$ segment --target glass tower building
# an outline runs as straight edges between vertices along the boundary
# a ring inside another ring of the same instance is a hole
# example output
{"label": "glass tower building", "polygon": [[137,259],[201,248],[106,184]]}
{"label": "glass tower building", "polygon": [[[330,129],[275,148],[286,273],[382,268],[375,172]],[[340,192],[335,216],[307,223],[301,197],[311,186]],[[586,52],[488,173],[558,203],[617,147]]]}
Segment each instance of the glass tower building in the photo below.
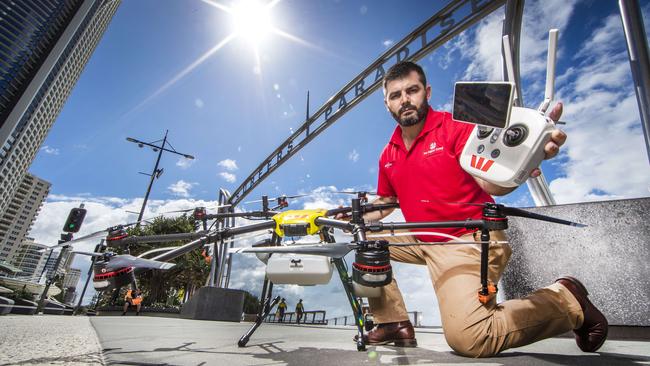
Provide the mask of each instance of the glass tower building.
{"label": "glass tower building", "polygon": [[120,3],[120,0],[1,0],[0,5],[0,215],[4,212],[41,145]]}

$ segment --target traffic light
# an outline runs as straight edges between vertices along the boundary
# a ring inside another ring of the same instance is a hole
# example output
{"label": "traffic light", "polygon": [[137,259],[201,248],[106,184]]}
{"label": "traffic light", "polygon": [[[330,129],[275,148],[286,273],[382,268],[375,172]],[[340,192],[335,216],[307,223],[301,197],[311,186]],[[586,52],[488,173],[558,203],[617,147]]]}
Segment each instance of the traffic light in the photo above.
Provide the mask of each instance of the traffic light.
{"label": "traffic light", "polygon": [[75,233],[79,231],[86,214],[86,210],[82,208],[74,208],[70,211],[62,231],[70,233]]}

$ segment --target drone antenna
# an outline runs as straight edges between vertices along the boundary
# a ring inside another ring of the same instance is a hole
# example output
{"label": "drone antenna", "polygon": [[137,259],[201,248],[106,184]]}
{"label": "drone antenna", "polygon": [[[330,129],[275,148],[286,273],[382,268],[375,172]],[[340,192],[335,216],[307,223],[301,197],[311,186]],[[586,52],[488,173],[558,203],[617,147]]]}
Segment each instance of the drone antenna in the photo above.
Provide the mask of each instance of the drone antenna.
{"label": "drone antenna", "polygon": [[[514,84],[515,83],[514,66],[509,36],[506,35],[502,37],[503,43],[503,55],[506,66],[507,74],[508,81]],[[518,105],[518,97],[516,84],[513,91],[514,96],[513,101],[514,105]]]}
{"label": "drone antenna", "polygon": [[557,51],[558,29],[551,29],[549,32],[549,37],[547,59],[547,71],[546,78],[545,95],[544,100],[538,109],[541,113],[545,113],[554,97],[555,77],[556,61]]}

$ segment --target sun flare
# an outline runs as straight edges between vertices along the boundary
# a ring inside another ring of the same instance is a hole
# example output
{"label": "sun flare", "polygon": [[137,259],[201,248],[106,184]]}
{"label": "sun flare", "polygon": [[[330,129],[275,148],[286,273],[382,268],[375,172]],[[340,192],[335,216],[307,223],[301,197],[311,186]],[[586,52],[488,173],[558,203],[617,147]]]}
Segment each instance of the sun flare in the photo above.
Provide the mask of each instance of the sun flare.
{"label": "sun flare", "polygon": [[267,35],[273,31],[273,26],[271,20],[270,7],[255,0],[243,0],[234,4],[231,9],[232,18],[236,34],[254,44],[259,44]]}

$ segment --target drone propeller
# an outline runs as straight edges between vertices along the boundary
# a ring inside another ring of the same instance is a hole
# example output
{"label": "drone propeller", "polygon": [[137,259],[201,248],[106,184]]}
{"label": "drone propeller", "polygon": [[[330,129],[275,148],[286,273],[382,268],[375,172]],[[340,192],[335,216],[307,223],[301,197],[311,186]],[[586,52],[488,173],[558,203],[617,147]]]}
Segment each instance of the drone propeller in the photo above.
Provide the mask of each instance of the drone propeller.
{"label": "drone propeller", "polygon": [[352,243],[328,243],[326,244],[321,243],[317,244],[294,245],[282,246],[255,247],[235,248],[228,249],[234,253],[280,253],[303,254],[326,256],[334,258],[341,258],[343,257],[352,250],[358,247],[358,244]]}
{"label": "drone propeller", "polygon": [[527,211],[519,208],[507,207],[502,205],[498,205],[503,213],[509,216],[513,216],[534,219],[566,225],[570,226],[579,227],[587,227],[587,225],[579,223],[561,219],[549,216],[539,214]]}
{"label": "drone propeller", "polygon": [[111,257],[106,266],[107,269],[110,269],[128,267],[143,268],[160,269],[164,270],[169,269],[175,266],[175,264],[171,263],[141,258],[123,254],[124,255],[118,255]]}
{"label": "drone propeller", "polygon": [[[189,208],[191,209],[187,209],[170,211],[163,212],[162,214],[174,213],[195,211],[197,209],[195,208]],[[229,207],[233,206],[230,204],[223,204],[225,205],[221,205],[205,207],[207,209],[217,209],[222,208]]]}
{"label": "drone propeller", "polygon": [[376,196],[377,194],[376,192],[364,191],[332,191],[332,193],[343,194],[348,194],[360,196],[359,195],[365,196],[366,195],[371,195]]}
{"label": "drone propeller", "polygon": [[[335,258],[342,258],[351,251],[360,247],[358,243],[325,243],[297,245],[275,246],[247,247],[228,249],[233,253],[279,253],[302,254],[306,254],[324,256]],[[443,242],[425,242],[403,243],[388,243],[387,246],[405,246],[428,245],[474,245],[484,243],[480,241],[447,241]],[[503,241],[489,241],[486,243],[503,243]]]}
{"label": "drone propeller", "polygon": [[435,203],[459,205],[481,206],[487,208],[492,208],[507,216],[513,216],[533,219],[577,227],[587,227],[587,225],[540,214],[527,211],[522,209],[506,206],[502,204],[491,203],[489,202],[484,203],[464,202],[447,202],[435,200],[420,200],[424,203]]}
{"label": "drone propeller", "polygon": [[[269,202],[275,201],[279,199],[292,199],[304,197],[309,196],[309,194],[300,194],[298,195],[292,195],[290,196],[286,195],[282,195],[277,197],[269,198],[268,199]],[[255,200],[244,202],[244,204],[256,203],[263,202],[263,201],[264,200],[260,199],[259,200]]]}
{"label": "drone propeller", "polygon": [[104,253],[93,252],[75,251],[72,253],[96,257],[104,257],[107,262],[106,267],[108,269],[121,268],[126,267],[145,268],[160,269],[164,270],[172,268],[176,264],[135,257],[127,254],[117,255],[111,252],[102,252]]}
{"label": "drone propeller", "polygon": [[148,219],[144,219],[134,222],[113,226],[105,229],[99,230],[89,234],[74,239],[69,241],[64,242],[54,246],[52,246],[40,251],[51,250],[66,246],[97,237],[103,236],[111,231],[123,229],[137,224],[143,222],[148,222],[149,218]]}

